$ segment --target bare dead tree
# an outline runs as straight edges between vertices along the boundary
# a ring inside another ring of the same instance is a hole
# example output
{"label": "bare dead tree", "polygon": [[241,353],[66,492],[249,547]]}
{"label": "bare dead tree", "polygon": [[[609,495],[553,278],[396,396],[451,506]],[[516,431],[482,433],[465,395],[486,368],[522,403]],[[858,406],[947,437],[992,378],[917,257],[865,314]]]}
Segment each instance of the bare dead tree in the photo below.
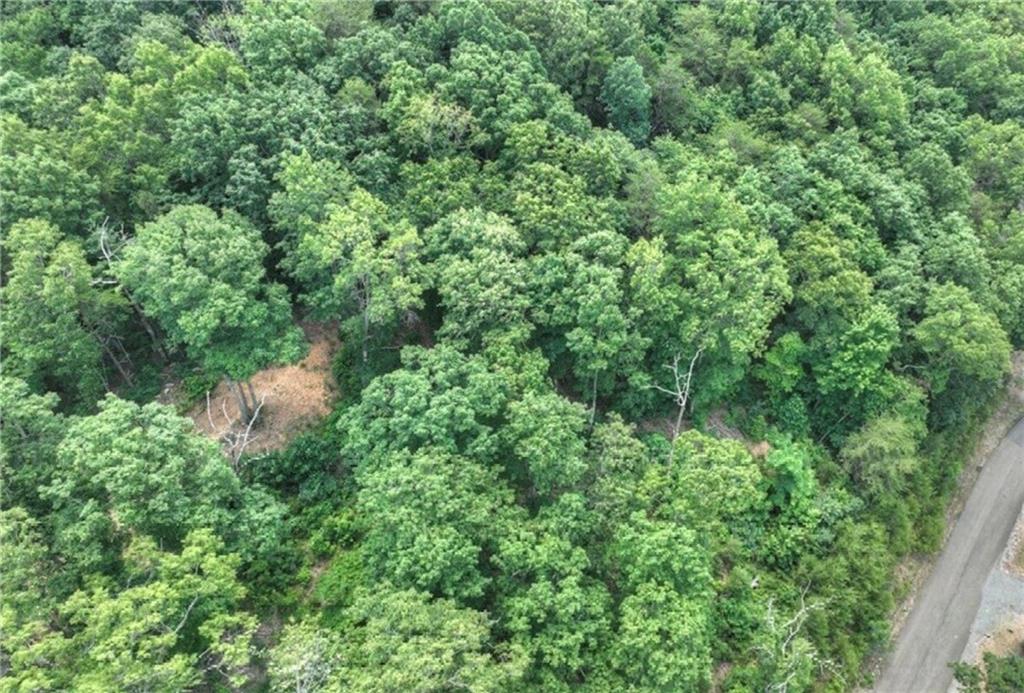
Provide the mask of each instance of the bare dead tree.
{"label": "bare dead tree", "polygon": [[672,371],[674,380],[674,389],[669,389],[656,384],[649,386],[672,397],[678,408],[678,412],[672,432],[672,441],[676,439],[680,433],[683,419],[689,399],[693,374],[696,364],[703,352],[703,348],[698,348],[691,360],[685,374],[680,368],[680,356],[676,354],[671,365],[663,366]]}
{"label": "bare dead tree", "polygon": [[221,401],[221,415],[223,419],[223,425],[215,422],[211,407],[209,390],[206,394],[206,414],[211,430],[217,437],[225,454],[231,462],[233,468],[237,472],[242,456],[247,448],[258,436],[252,433],[266,399],[266,394],[261,395],[257,401],[253,392],[255,405],[251,414],[247,419],[240,416],[233,417],[228,413],[225,401]]}
{"label": "bare dead tree", "polygon": [[771,637],[771,645],[760,645],[754,648],[761,659],[770,665],[775,672],[774,680],[765,686],[765,693],[789,693],[796,678],[808,663],[822,673],[828,671],[841,678],[841,675],[831,660],[820,656],[811,644],[800,637],[804,624],[813,612],[825,609],[826,603],[819,601],[809,602],[805,599],[811,585],[807,584],[801,590],[799,597],[799,606],[793,615],[785,621],[780,621],[777,611],[772,600],[768,600],[765,618],[766,631]]}

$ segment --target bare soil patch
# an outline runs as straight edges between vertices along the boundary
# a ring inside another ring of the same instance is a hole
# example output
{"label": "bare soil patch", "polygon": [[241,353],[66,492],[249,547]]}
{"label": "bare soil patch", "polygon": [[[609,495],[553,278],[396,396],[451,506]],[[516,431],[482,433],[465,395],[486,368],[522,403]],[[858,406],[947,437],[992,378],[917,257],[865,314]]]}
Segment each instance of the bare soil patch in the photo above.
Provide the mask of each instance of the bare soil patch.
{"label": "bare soil patch", "polygon": [[718,409],[709,416],[707,423],[707,431],[723,439],[736,440],[744,445],[755,459],[765,458],[773,448],[767,440],[755,441],[745,436],[738,428],[728,425],[725,421],[725,413],[724,409]]}
{"label": "bare soil patch", "polygon": [[1024,615],[1018,615],[1005,621],[982,639],[975,659],[973,663],[984,667],[983,657],[986,652],[990,652],[997,656],[1002,657],[1012,654],[1021,654],[1024,646]]}
{"label": "bare soil patch", "polygon": [[[337,386],[331,370],[332,357],[339,345],[336,325],[332,323],[302,323],[302,327],[310,346],[307,356],[296,364],[268,368],[252,376],[251,382],[257,398],[264,400],[259,417],[253,427],[251,441],[245,449],[251,454],[283,448],[298,434],[330,413],[332,401],[337,397]],[[223,380],[209,394],[209,410],[204,399],[187,413],[200,432],[214,439],[219,439],[228,423],[240,419],[237,402]]]}

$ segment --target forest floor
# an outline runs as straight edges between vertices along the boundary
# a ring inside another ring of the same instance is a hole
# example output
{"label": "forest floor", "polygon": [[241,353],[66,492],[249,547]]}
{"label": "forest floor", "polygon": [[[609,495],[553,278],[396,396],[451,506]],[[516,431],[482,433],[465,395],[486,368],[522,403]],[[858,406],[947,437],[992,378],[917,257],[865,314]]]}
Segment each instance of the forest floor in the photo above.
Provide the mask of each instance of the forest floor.
{"label": "forest floor", "polygon": [[[246,448],[248,454],[282,449],[298,434],[330,413],[331,403],[337,396],[337,386],[331,370],[332,358],[339,345],[336,324],[305,322],[301,326],[310,344],[309,352],[304,359],[295,364],[264,369],[255,374],[250,380],[258,400],[265,398],[257,421],[253,428],[251,441]],[[239,412],[237,402],[223,380],[209,394],[209,399],[200,400],[188,413],[199,431],[211,438],[220,439],[228,428],[238,428]]]}
{"label": "forest floor", "polygon": [[[1014,355],[1014,376],[1003,401],[986,424],[973,455],[966,461],[958,495],[950,505],[945,546],[937,556],[915,558],[903,567],[911,592],[894,616],[894,635],[900,633],[876,691],[946,690],[952,677],[946,661],[956,660],[967,644],[992,569],[1005,549],[1024,497],[1024,476],[1020,473],[1024,447],[1024,423],[1018,423],[1024,410],[1024,352]],[[993,624],[1008,613],[995,608],[990,619]]]}

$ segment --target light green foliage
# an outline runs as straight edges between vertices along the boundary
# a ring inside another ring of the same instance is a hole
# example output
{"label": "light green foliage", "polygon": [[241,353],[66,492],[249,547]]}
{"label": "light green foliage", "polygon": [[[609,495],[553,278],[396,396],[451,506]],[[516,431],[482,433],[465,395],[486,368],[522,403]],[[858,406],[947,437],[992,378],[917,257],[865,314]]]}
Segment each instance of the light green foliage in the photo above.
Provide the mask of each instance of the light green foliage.
{"label": "light green foliage", "polygon": [[575,494],[564,494],[531,520],[521,519],[502,536],[494,563],[502,572],[496,609],[501,627],[510,633],[513,646],[527,652],[532,662],[530,678],[534,685],[546,688],[559,687],[591,669],[606,650],[610,628],[609,597],[606,587],[589,574],[590,560],[581,542],[594,519],[584,506],[584,498]]}
{"label": "light green foliage", "polygon": [[534,54],[511,52],[475,42],[467,35],[468,40],[460,41],[452,52],[449,70],[437,86],[440,96],[461,106],[468,111],[477,124],[476,134],[468,141],[470,145],[483,151],[494,151],[514,124],[539,117],[547,119],[557,127],[566,131],[578,130],[585,126],[572,110],[568,99],[552,84],[546,80]]}
{"label": "light green foliage", "polygon": [[693,432],[686,432],[673,443],[672,461],[668,468],[659,468],[660,472],[671,476],[674,489],[662,499],[673,515],[686,518],[688,526],[709,531],[714,540],[725,541],[730,533],[739,533],[749,526],[762,504],[759,486],[763,483],[762,474],[748,452],[739,444],[733,441],[722,441]]}
{"label": "light green foliage", "polygon": [[226,211],[219,215],[208,207],[180,206],[141,228],[114,269],[144,311],[160,323],[172,343],[183,345],[205,371],[243,381],[267,365],[297,360],[303,353],[302,334],[291,325],[290,307],[285,287],[266,281],[263,260],[268,250],[251,224],[234,212]]}
{"label": "light green foliage", "polygon": [[770,471],[771,477],[769,500],[775,507],[783,511],[799,514],[808,512],[817,488],[817,483],[810,465],[807,450],[793,443],[788,443],[770,452],[765,461],[767,467]]}
{"label": "light green foliage", "polygon": [[648,319],[664,325],[668,332],[655,340],[660,367],[677,357],[688,360],[700,349],[705,352],[694,376],[694,400],[701,406],[719,401],[740,380],[752,357],[760,352],[767,337],[767,327],[791,294],[785,279],[785,270],[775,242],[756,231],[744,210],[731,196],[693,174],[686,174],[678,183],[662,188],[654,228],[665,240],[669,254],[662,280],[667,283],[654,306],[643,306]]}
{"label": "light green foliage", "polygon": [[50,631],[50,619],[57,602],[46,588],[55,567],[51,562],[37,521],[23,508],[15,507],[0,511],[0,555],[4,568],[0,573],[0,620],[3,624],[0,642],[0,654],[5,660],[5,677],[0,689],[15,691],[21,686],[27,688],[54,688],[63,685],[64,672],[48,670],[35,664],[39,659],[60,648],[60,636]]}
{"label": "light green foliage", "polygon": [[283,693],[298,691],[309,693],[325,690],[331,678],[340,666],[340,638],[337,632],[319,626],[312,620],[304,620],[296,623],[290,623],[283,628],[280,641],[270,652],[268,668],[272,691]]}
{"label": "light green foliage", "polygon": [[289,261],[293,273],[306,289],[305,301],[323,317],[357,315],[361,317],[364,346],[363,359],[367,358],[365,345],[371,325],[392,327],[409,311],[422,307],[422,269],[420,261],[421,243],[416,229],[404,220],[391,221],[385,205],[364,190],[355,189],[345,205],[332,207],[328,218],[314,229],[302,235]]}
{"label": "light green foliage", "polygon": [[6,112],[0,119],[0,204],[3,220],[1,227],[5,240],[10,228],[17,221],[34,217],[49,221],[68,233],[85,235],[98,216],[96,201],[98,190],[95,182],[68,161],[68,148],[61,139],[48,136],[45,131],[31,128],[14,116]]}
{"label": "light green foliage", "polygon": [[118,557],[118,547],[139,533],[172,546],[179,544],[191,529],[211,527],[249,560],[266,545],[277,541],[273,503],[258,494],[243,493],[239,481],[215,444],[194,434],[191,420],[176,415],[172,408],[154,403],[142,406],[110,396],[100,404],[99,414],[74,421],[59,449],[52,482],[44,491],[54,508],[55,548],[63,553],[71,567],[67,578],[111,567]]}
{"label": "light green foliage", "polygon": [[446,316],[438,335],[461,343],[477,344],[488,332],[522,327],[530,305],[527,290],[527,266],[522,257],[524,245],[517,231],[504,219],[475,210],[471,212],[460,211],[428,230],[426,236],[432,263],[429,269]]}
{"label": "light green foliage", "polygon": [[764,382],[769,391],[776,396],[786,394],[792,391],[804,378],[804,372],[802,364],[806,351],[806,345],[797,332],[787,332],[776,340],[771,348],[766,351],[763,357],[763,362],[756,367],[755,374],[758,379]]}
{"label": "light green foliage", "polygon": [[352,186],[351,177],[335,162],[328,160],[314,160],[308,152],[304,150],[300,153],[284,158],[277,180],[283,189],[271,197],[268,207],[269,216],[280,233],[286,248],[290,249],[308,234],[312,234],[331,212],[332,205],[343,205]]}
{"label": "light green foliage", "polygon": [[916,471],[920,463],[916,453],[921,432],[914,429],[911,423],[901,418],[883,417],[869,422],[859,431],[849,436],[840,454],[845,464],[849,466],[851,474],[865,490],[869,494],[876,497],[888,493],[898,493],[904,490],[907,479]]}
{"label": "light green foliage", "polygon": [[255,617],[237,609],[246,591],[236,578],[238,558],[223,552],[222,544],[206,529],[188,534],[179,553],[161,552],[151,539],[136,539],[125,551],[129,573],[139,581],[117,593],[96,584],[72,595],[60,609],[70,624],[82,628],[62,646],[64,656],[70,657],[75,672],[69,685],[77,690],[144,689],[170,690],[193,686],[201,681],[200,652],[210,668],[235,685],[243,679],[242,670],[249,662],[249,643],[257,624]]}
{"label": "light green foliage", "polygon": [[611,657],[626,679],[635,682],[637,689],[650,691],[699,689],[707,685],[710,660],[709,626],[707,606],[700,601],[680,595],[669,586],[656,582],[646,582],[624,599],[620,607],[620,624],[617,638],[613,643]]}
{"label": "light green foliage", "polygon": [[1010,346],[1005,334],[995,317],[972,300],[967,290],[952,284],[940,284],[932,287],[928,296],[923,320],[912,330],[916,345],[926,360],[927,375],[933,392],[938,394],[950,387],[992,386],[1008,371]]}
{"label": "light green foliage", "polygon": [[459,607],[449,600],[431,600],[428,595],[412,590],[398,590],[383,582],[373,591],[363,591],[348,614],[356,626],[348,632],[342,648],[342,662],[332,680],[331,688],[352,691],[414,691],[420,693],[456,688],[487,692],[503,690],[518,678],[522,670],[522,658],[515,652],[496,653],[489,647],[490,627],[485,613]]}
{"label": "light green foliage", "polygon": [[250,657],[250,640],[256,628],[256,619],[239,608],[246,591],[236,576],[238,557],[224,552],[223,543],[205,528],[188,533],[179,551],[160,550],[152,538],[136,536],[124,551],[125,583],[116,586],[98,576],[86,586],[58,604],[45,589],[48,571],[52,569],[33,522],[20,510],[5,512],[4,526],[5,577],[4,596],[5,645],[12,643],[5,691],[39,687],[91,691],[116,690],[175,690],[200,684],[206,678],[239,684]]}
{"label": "light green foliage", "polygon": [[505,194],[508,198],[507,210],[528,244],[549,251],[561,250],[578,238],[614,227],[613,200],[596,198],[587,194],[585,180],[575,172],[567,172],[556,166],[545,162],[524,165],[513,178]]}
{"label": "light green foliage", "polygon": [[822,76],[828,91],[826,102],[831,117],[843,125],[848,126],[854,123],[878,135],[887,135],[904,124],[907,118],[907,100],[900,88],[899,77],[886,63],[882,56],[871,52],[859,60],[849,52],[845,44],[839,43],[829,48],[822,64]]}
{"label": "light green foliage", "polygon": [[821,363],[813,366],[820,391],[824,394],[842,392],[857,395],[880,389],[879,374],[883,373],[890,355],[898,342],[898,327],[896,317],[885,307],[873,305],[852,321],[832,346],[832,353]]}
{"label": "light green foliage", "polygon": [[24,220],[13,227],[3,246],[10,263],[8,280],[2,291],[5,370],[28,381],[36,391],[55,390],[63,394],[67,402],[86,407],[92,406],[104,388],[105,379],[102,354],[106,341],[120,321],[124,307],[116,295],[92,286],[93,272],[79,243],[74,240],[62,239],[56,227],[40,220]]}
{"label": "light green foliage", "polygon": [[464,454],[490,461],[496,452],[497,438],[489,423],[503,409],[508,397],[506,381],[479,356],[469,357],[449,347],[442,345],[429,350],[409,346],[402,353],[403,368],[376,379],[364,390],[360,402],[346,413],[339,424],[346,435],[345,450],[357,464],[362,465],[384,459],[389,452],[405,449],[412,450],[427,446],[449,453]]}
{"label": "light green foliage", "polygon": [[228,23],[238,37],[240,52],[247,65],[255,74],[269,77],[282,71],[312,67],[325,48],[326,38],[322,29],[327,27],[322,12],[329,8],[318,11],[318,3],[301,0],[289,0],[285,2],[271,2],[264,0],[247,0],[244,12],[230,17]]}
{"label": "light green foliage", "polygon": [[584,412],[580,406],[552,393],[538,394],[526,393],[522,399],[511,403],[509,407],[509,422],[506,430],[519,463],[526,469],[533,488],[542,495],[551,495],[563,488],[571,488],[581,480],[586,468],[582,432],[586,422]]}
{"label": "light green foliage", "polygon": [[485,568],[485,556],[492,552],[504,525],[502,517],[510,503],[511,495],[495,471],[463,457],[425,448],[413,454],[395,452],[382,462],[360,472],[359,504],[368,525],[364,549],[367,565],[379,580],[386,580],[399,587],[410,587],[466,602],[481,596],[488,581]]}
{"label": "light green foliage", "polygon": [[629,325],[621,310],[622,296],[618,269],[595,264],[575,267],[573,287],[565,298],[576,304],[576,313],[572,319],[573,328],[565,334],[566,344],[574,359],[574,372],[581,381],[593,378],[591,393],[591,412],[595,414],[599,377],[614,365],[627,346]]}
{"label": "light green foliage", "polygon": [[[495,13],[511,28],[524,32],[538,52],[548,77],[564,92],[571,95],[583,112],[594,113],[600,74],[610,58],[608,54],[608,25],[612,24],[611,12],[601,12],[602,9],[577,0],[559,0],[551,3],[532,0],[527,2],[502,2],[492,3]],[[635,14],[642,12],[640,8],[631,7],[616,13],[621,32],[613,40],[629,40],[630,22]]]}
{"label": "light green foliage", "polygon": [[64,434],[66,424],[62,416],[54,412],[58,399],[55,394],[40,395],[33,393],[24,381],[5,375],[0,380],[0,425],[3,431],[3,443],[0,447],[0,484],[4,509],[20,505],[30,508],[39,507],[39,489],[47,485],[55,466],[56,450]]}

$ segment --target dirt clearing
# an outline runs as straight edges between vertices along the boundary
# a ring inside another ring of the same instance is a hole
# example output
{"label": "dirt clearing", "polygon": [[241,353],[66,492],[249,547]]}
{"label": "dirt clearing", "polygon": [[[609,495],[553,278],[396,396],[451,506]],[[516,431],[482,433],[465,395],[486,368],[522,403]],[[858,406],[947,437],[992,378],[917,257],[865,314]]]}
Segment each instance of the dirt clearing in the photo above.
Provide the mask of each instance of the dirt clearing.
{"label": "dirt clearing", "polygon": [[[310,345],[307,356],[296,364],[265,369],[253,376],[251,381],[257,400],[263,399],[263,405],[246,449],[250,453],[281,449],[299,433],[330,413],[332,402],[337,395],[337,387],[331,369],[332,357],[339,345],[336,323],[302,323],[302,328]],[[239,410],[236,400],[229,390],[225,382],[221,381],[215,389],[209,393],[209,410],[204,399],[187,413],[201,433],[219,440],[229,427],[238,428]]]}

